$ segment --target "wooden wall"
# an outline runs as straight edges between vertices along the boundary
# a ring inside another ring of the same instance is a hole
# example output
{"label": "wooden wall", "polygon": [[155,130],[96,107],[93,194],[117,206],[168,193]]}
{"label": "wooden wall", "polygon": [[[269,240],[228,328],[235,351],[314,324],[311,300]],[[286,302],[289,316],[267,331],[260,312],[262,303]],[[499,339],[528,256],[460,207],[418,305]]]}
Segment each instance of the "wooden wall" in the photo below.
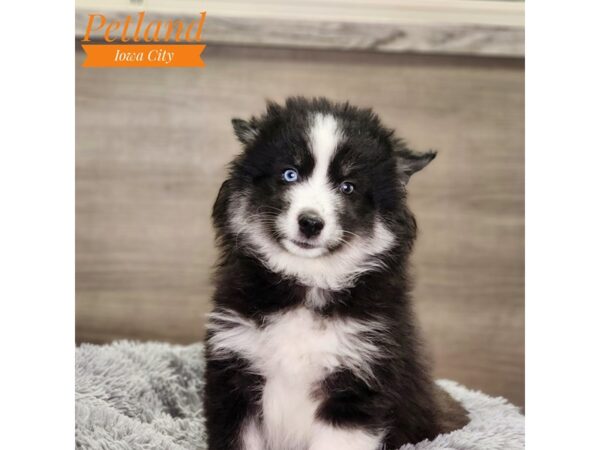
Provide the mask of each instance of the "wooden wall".
{"label": "wooden wall", "polygon": [[415,149],[435,148],[441,152],[435,162],[411,181],[410,202],[420,224],[420,235],[413,261],[416,278],[416,305],[422,326],[434,354],[437,376],[450,378],[495,395],[502,395],[519,405],[524,405],[524,66],[522,60],[228,47],[209,46],[205,52],[206,69],[81,69],[83,55],[78,51],[76,77],[76,147],[77,287],[76,334],[78,342],[105,342],[121,338],[189,343],[202,339],[204,315],[209,308],[211,266],[215,258],[209,214],[227,163],[239,149],[230,130],[230,118],[260,112],[266,98],[281,100],[292,94],[320,95],[374,107],[388,125],[397,128]]}

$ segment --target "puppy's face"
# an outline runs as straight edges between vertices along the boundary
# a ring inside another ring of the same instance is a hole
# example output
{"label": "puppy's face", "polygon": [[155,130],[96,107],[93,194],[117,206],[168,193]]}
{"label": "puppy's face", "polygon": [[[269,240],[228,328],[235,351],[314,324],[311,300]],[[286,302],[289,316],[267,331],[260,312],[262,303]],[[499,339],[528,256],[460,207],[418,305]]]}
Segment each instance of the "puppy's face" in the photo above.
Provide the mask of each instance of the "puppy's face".
{"label": "puppy's face", "polygon": [[348,154],[342,124],[334,115],[318,112],[307,117],[305,126],[299,131],[303,143],[294,157],[284,158],[280,167],[275,169],[275,177],[279,179],[279,194],[275,196],[281,207],[271,231],[273,237],[289,252],[303,257],[318,257],[329,252],[334,252],[344,245],[349,245],[358,234],[371,227],[376,210],[375,205],[369,199],[370,187],[355,166],[359,163],[358,158],[354,158],[354,164],[348,155],[340,155],[344,151]]}
{"label": "puppy's face", "polygon": [[271,104],[266,115],[247,122],[237,119],[233,121],[236,134],[244,146],[244,151],[233,163],[227,190],[228,208],[222,214],[228,217],[227,223],[238,242],[251,247],[267,258],[272,258],[283,252],[304,259],[318,259],[347,254],[375,255],[389,248],[395,239],[389,225],[390,219],[403,205],[404,185],[411,174],[429,162],[435,154],[418,156],[410,153],[391,134],[370,111],[330,103],[324,100],[308,101],[294,98],[283,107]]}

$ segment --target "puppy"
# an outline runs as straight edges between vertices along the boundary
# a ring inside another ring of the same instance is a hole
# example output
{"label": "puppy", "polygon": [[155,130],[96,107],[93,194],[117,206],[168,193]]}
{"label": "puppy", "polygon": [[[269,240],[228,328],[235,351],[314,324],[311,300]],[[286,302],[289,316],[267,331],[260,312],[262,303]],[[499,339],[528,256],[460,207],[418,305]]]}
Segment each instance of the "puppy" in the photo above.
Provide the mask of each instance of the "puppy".
{"label": "puppy", "polygon": [[206,348],[205,416],[210,450],[355,450],[396,449],[463,426],[467,422],[465,411],[434,384],[425,361],[412,312],[407,264],[416,234],[416,221],[406,205],[406,186],[411,176],[434,160],[435,153],[414,154],[369,110],[319,99],[291,98],[282,106],[269,102],[266,113],[248,121],[233,119],[234,131],[244,150],[233,161],[214,206],[213,215],[221,257],[216,274],[215,310],[209,315]]}

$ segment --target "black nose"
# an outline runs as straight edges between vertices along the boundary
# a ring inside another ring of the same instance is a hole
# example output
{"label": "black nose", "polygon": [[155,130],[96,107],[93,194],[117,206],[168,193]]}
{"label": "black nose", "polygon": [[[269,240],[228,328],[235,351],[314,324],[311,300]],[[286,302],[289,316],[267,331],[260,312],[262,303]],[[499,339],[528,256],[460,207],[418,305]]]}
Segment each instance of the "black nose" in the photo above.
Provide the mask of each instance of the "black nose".
{"label": "black nose", "polygon": [[316,213],[312,212],[304,212],[299,215],[298,220],[299,228],[301,232],[305,237],[310,238],[319,235],[324,226],[324,222]]}

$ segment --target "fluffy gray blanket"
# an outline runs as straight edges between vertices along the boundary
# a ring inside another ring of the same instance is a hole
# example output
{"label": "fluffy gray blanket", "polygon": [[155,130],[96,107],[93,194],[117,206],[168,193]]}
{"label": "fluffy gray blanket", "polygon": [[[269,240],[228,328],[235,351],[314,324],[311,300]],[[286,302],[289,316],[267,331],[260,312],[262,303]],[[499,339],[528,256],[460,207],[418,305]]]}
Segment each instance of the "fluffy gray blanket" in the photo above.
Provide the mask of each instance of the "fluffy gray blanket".
{"label": "fluffy gray blanket", "polygon": [[[157,343],[136,343],[124,341],[105,346],[81,345],[76,351],[76,448],[112,450],[143,449],[174,450],[205,449],[205,431],[202,419],[203,347],[199,344],[187,346],[179,346]],[[471,391],[451,381],[439,381],[440,385],[464,405],[470,414],[471,422],[464,428],[447,435],[440,435],[434,440],[403,446],[401,450],[467,449],[472,450],[507,450],[524,448],[524,418],[516,407],[501,398],[492,398],[480,392]]]}

